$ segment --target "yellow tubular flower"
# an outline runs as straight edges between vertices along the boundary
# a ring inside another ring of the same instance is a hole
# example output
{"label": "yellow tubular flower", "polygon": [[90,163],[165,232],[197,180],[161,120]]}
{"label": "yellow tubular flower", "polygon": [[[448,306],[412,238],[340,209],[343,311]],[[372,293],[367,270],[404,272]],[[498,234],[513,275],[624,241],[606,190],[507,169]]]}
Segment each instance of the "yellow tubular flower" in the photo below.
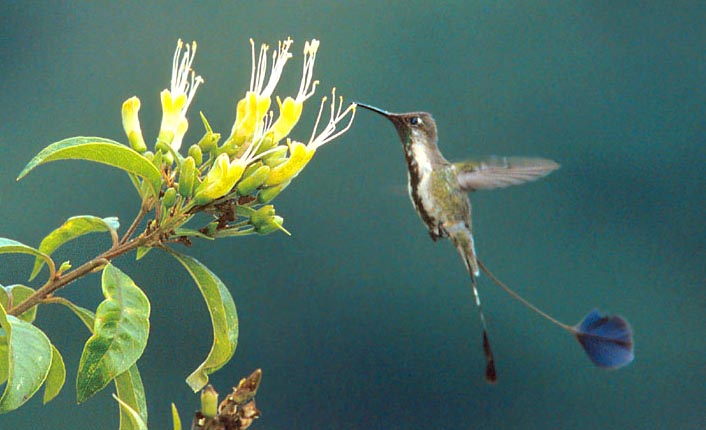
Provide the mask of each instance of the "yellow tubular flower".
{"label": "yellow tubular flower", "polygon": [[269,109],[271,102],[271,97],[282,74],[285,64],[292,55],[289,50],[293,41],[288,38],[285,42],[279,42],[277,51],[273,53],[269,79],[266,86],[264,85],[267,71],[267,52],[270,46],[262,44],[256,66],[254,42],[251,38],[252,66],[250,88],[243,99],[238,102],[235,122],[228,140],[238,145],[252,138],[257,132],[263,118]]}
{"label": "yellow tubular flower", "polygon": [[183,116],[178,123],[175,132],[174,137],[171,143],[172,148],[178,150],[181,146],[184,137],[188,129],[188,120]]}
{"label": "yellow tubular flower", "polygon": [[264,185],[268,187],[278,185],[295,177],[306,165],[314,155],[313,151],[308,151],[306,146],[302,143],[288,140],[287,143],[289,147],[289,157],[285,162],[272,169]]}
{"label": "yellow tubular flower", "polygon": [[160,94],[163,113],[158,141],[171,146],[175,151],[179,150],[183,136],[188,128],[185,116],[188,108],[195,95],[197,88],[203,81],[202,76],[197,76],[191,68],[197,48],[196,41],[185,45],[185,50],[182,56],[183,42],[179,39],[173,60],[171,83],[170,90],[164,89]]}
{"label": "yellow tubular flower", "polygon": [[310,42],[305,42],[302,79],[300,85],[296,98],[286,97],[283,103],[278,96],[277,101],[279,107],[280,115],[273,125],[271,130],[274,134],[274,139],[277,143],[289,134],[298,121],[301,115],[304,101],[305,101],[314,94],[318,81],[313,80],[313,71],[316,55],[319,45],[319,41],[314,39]]}
{"label": "yellow tubular flower", "polygon": [[268,155],[270,151],[257,154],[259,147],[260,141],[248,146],[245,152],[242,156],[230,160],[229,153],[221,153],[217,158],[201,184],[199,185],[194,193],[194,205],[203,205],[220,198],[230,193],[241,178],[247,167],[252,163],[264,156]]}
{"label": "yellow tubular flower", "polygon": [[[317,137],[316,133],[327,98],[323,98],[311,138],[307,145],[297,142],[288,142],[290,155],[286,161],[278,165],[272,169],[269,176],[264,185],[268,187],[278,185],[294,178],[306,165],[311,159],[318,148],[335,139],[347,131],[352,124],[355,114],[355,105],[351,104],[347,109],[341,111],[343,104],[343,99],[341,96],[337,104],[334,87],[332,91],[332,99],[330,107],[330,118],[328,123],[322,132]],[[340,130],[336,129],[337,124],[343,120],[350,112],[350,118],[344,128]]]}
{"label": "yellow tubular flower", "polygon": [[223,184],[229,171],[229,159],[227,154],[220,154],[216,159],[207,174],[204,178],[202,183],[197,187],[194,193],[194,205],[202,205],[208,203],[226,194],[230,189],[224,189]]}
{"label": "yellow tubular flower", "polygon": [[142,133],[138,115],[140,107],[140,100],[134,96],[125,101],[122,106],[122,117],[123,127],[131,147],[136,151],[143,154],[147,149]]}

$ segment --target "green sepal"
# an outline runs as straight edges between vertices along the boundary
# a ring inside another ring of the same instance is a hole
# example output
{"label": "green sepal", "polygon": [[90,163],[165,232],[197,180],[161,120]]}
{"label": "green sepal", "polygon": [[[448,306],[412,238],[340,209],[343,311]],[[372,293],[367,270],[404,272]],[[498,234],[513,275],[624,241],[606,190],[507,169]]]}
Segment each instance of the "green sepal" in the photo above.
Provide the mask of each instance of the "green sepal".
{"label": "green sepal", "polygon": [[208,383],[208,375],[223,367],[232,357],[236,349],[238,337],[238,321],[236,308],[232,297],[228,290],[221,280],[205,266],[197,260],[167,248],[165,249],[182,264],[193,278],[204,298],[210,315],[213,329],[213,342],[210,352],[205,360],[192,374],[187,377],[186,382],[195,393]]}
{"label": "green sepal", "polygon": [[217,148],[218,141],[220,140],[220,133],[214,133],[203,112],[200,112],[200,116],[206,130],[205,134],[202,138],[197,144],[202,150],[205,153],[211,152]]}
{"label": "green sepal", "polygon": [[103,269],[102,280],[102,289],[105,299],[97,308],[93,334],[86,343],[80,361],[76,384],[77,390],[77,402],[81,403],[105,387],[113,378],[129,369],[142,354],[146,346],[149,332],[149,324],[150,304],[146,296],[131,278],[110,263]]}
{"label": "green sepal", "polygon": [[51,345],[52,351],[51,365],[45,382],[45,387],[43,399],[43,403],[45,404],[49,402],[57,396],[61,390],[65,382],[66,376],[66,368],[62,357],[58,350],[54,345]]}
{"label": "green sepal", "polygon": [[79,159],[97,162],[109,165],[137,175],[145,179],[150,185],[155,196],[159,195],[159,190],[162,183],[162,177],[159,170],[146,158],[131,148],[112,140],[98,137],[72,137],[51,144],[38,153],[25,167],[19,175],[17,180],[21,179],[38,165],[58,160],[73,159]]}
{"label": "green sepal", "polygon": [[[41,241],[38,250],[49,256],[57,249],[66,243],[77,238],[90,233],[100,232],[115,231],[119,228],[119,222],[117,217],[111,217],[103,218],[87,215],[70,217],[59,227],[54,230]],[[40,271],[44,263],[42,259],[38,257],[35,261],[33,269],[29,279],[34,279]]]}
{"label": "green sepal", "polygon": [[0,365],[0,381],[6,382],[5,388],[0,400],[0,414],[14,410],[20,407],[37,392],[46,379],[50,369],[52,360],[52,346],[46,335],[37,327],[11,315],[7,315],[4,307],[0,306]]}
{"label": "green sepal", "polygon": [[[35,290],[29,287],[22,285],[12,285],[10,286],[0,286],[0,304],[6,309],[10,308],[9,304],[11,303],[16,306],[25,300],[35,292]],[[35,306],[19,315],[18,318],[31,324],[35,320],[37,311],[37,306]]]}

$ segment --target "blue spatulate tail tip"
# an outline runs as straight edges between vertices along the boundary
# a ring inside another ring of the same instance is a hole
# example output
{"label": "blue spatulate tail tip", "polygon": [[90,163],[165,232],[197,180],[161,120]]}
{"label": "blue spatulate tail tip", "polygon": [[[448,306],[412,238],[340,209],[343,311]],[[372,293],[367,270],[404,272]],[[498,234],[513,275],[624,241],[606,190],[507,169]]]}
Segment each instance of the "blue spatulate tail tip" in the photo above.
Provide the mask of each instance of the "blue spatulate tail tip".
{"label": "blue spatulate tail tip", "polygon": [[604,316],[596,309],[592,309],[577,325],[573,327],[575,336],[592,362],[598,367],[614,369],[622,367],[630,363],[634,358],[632,331],[627,321],[619,316]]}

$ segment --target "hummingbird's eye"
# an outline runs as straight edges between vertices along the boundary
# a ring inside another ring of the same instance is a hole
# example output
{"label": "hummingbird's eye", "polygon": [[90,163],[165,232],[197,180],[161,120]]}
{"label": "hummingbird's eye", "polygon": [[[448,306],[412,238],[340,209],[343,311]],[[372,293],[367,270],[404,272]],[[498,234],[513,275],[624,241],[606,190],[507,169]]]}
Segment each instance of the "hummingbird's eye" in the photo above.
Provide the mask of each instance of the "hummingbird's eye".
{"label": "hummingbird's eye", "polygon": [[409,121],[411,125],[420,125],[422,122],[420,117],[419,117],[413,116],[415,117],[411,117]]}

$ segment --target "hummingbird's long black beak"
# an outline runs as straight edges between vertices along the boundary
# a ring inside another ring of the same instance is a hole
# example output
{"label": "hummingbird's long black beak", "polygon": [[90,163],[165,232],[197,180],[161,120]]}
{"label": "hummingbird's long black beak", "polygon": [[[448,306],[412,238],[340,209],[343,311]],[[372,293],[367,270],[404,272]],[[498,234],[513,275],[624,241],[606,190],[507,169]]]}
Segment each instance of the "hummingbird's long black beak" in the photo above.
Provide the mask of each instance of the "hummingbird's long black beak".
{"label": "hummingbird's long black beak", "polygon": [[391,113],[373,106],[362,103],[355,102],[356,105],[366,109],[377,113],[389,118],[391,114]]}

